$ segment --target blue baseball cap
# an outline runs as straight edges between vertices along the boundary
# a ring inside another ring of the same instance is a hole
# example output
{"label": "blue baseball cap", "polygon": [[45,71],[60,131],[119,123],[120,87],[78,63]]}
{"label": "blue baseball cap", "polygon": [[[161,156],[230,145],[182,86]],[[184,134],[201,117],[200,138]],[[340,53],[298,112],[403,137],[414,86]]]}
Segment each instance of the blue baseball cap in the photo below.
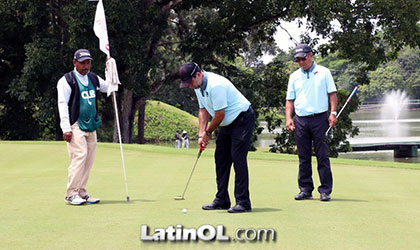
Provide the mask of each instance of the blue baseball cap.
{"label": "blue baseball cap", "polygon": [[81,62],[88,59],[91,60],[93,60],[89,51],[90,50],[84,49],[78,49],[74,54],[74,60],[76,60],[80,62]]}
{"label": "blue baseball cap", "polygon": [[189,62],[182,65],[179,70],[179,74],[181,81],[180,86],[178,87],[182,88],[189,87],[192,81],[192,78],[195,77],[196,72],[201,72],[201,70],[197,63],[193,62]]}
{"label": "blue baseball cap", "polygon": [[303,58],[307,56],[307,54],[312,53],[312,49],[309,45],[305,44],[300,44],[295,47],[294,59],[295,58]]}

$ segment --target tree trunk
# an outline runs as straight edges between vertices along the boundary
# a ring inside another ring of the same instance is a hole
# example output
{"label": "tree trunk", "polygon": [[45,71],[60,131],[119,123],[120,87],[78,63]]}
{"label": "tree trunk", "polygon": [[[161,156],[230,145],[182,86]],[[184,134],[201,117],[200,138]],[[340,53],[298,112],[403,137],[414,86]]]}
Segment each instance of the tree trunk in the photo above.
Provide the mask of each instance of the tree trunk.
{"label": "tree trunk", "polygon": [[136,108],[138,111],[138,134],[137,138],[136,143],[141,144],[145,144],[146,140],[145,141],[144,134],[145,109],[147,98],[145,97],[141,97],[136,103]]}
{"label": "tree trunk", "polygon": [[[133,99],[133,91],[126,89],[124,89],[123,94],[124,95],[120,103],[121,111],[122,112],[118,111],[120,115],[119,115],[121,134],[121,138],[123,143],[131,143],[132,130],[133,124],[133,116],[134,118],[133,112],[135,112]],[[117,126],[115,122],[114,123],[114,133],[113,140],[114,142],[118,142],[118,135]]]}

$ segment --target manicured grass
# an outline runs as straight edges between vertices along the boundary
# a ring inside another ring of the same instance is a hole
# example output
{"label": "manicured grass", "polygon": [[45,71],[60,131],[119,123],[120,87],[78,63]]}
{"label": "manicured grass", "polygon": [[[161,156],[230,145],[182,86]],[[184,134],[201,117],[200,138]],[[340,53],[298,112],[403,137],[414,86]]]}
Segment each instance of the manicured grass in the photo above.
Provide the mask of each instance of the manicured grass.
{"label": "manicured grass", "polygon": [[[249,154],[250,188],[253,212],[244,214],[229,214],[225,211],[203,211],[200,206],[211,201],[216,191],[213,149],[205,150],[199,161],[184,201],[174,201],[174,197],[182,193],[197,155],[197,149],[190,150],[148,145],[124,145],[124,149],[131,203],[125,201],[125,191],[120,154],[118,144],[100,144],[87,188],[91,195],[102,199],[101,204],[78,207],[67,205],[63,201],[69,162],[65,142],[1,142],[0,143],[0,239],[1,249],[228,249],[420,249],[420,173],[418,164],[388,163],[333,159],[334,189],[331,202],[320,202],[315,191],[313,200],[296,202],[293,198],[297,191],[297,156],[258,152]],[[205,224],[225,226],[227,235],[233,237],[237,228],[273,228],[276,232],[276,242],[176,242],[146,243],[140,241],[140,227],[144,223],[152,229],[181,224],[188,228],[197,228]],[[231,174],[230,191],[234,202],[233,192],[234,174]],[[315,186],[319,185],[318,176],[314,167]],[[184,208],[188,209],[187,215],[180,212]]]}
{"label": "manicured grass", "polygon": [[[149,100],[146,105],[145,126],[145,139],[151,141],[174,141],[174,136],[176,131],[179,130],[180,135],[183,130],[187,131],[190,139],[198,137],[198,118],[182,110],[170,105],[163,102]],[[134,132],[135,136],[137,136],[137,131]]]}

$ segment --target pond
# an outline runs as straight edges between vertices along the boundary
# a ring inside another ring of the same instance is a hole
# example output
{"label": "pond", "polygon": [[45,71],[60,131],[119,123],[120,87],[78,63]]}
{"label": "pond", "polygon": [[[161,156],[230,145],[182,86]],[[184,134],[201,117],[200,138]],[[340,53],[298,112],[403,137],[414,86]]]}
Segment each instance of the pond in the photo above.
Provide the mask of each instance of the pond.
{"label": "pond", "polygon": [[[372,109],[359,110],[351,115],[353,125],[359,127],[359,135],[354,138],[349,138],[349,142],[352,144],[379,143],[384,142],[420,142],[420,109],[407,109],[403,110],[397,120],[384,114],[381,109],[377,109]],[[419,162],[419,158],[393,158],[393,150],[387,150],[385,151],[373,151],[344,153],[340,153],[339,158],[365,159],[406,162],[410,162],[415,163]]]}
{"label": "pond", "polygon": [[[359,127],[360,132],[358,136],[348,139],[351,144],[360,144],[386,142],[400,142],[415,141],[420,142],[420,109],[405,109],[399,116],[397,121],[391,115],[387,118],[387,113],[384,114],[380,106],[374,106],[359,110],[351,114],[353,125]],[[374,160],[394,161],[413,162],[419,162],[418,158],[393,158],[393,150],[386,150],[384,151],[370,151],[362,152],[340,153],[339,158]],[[265,129],[261,135],[258,138],[256,145],[258,147],[267,147],[274,142],[275,135],[270,133]],[[259,125],[265,127],[266,122],[261,122]],[[277,128],[276,132],[280,132],[282,130]]]}

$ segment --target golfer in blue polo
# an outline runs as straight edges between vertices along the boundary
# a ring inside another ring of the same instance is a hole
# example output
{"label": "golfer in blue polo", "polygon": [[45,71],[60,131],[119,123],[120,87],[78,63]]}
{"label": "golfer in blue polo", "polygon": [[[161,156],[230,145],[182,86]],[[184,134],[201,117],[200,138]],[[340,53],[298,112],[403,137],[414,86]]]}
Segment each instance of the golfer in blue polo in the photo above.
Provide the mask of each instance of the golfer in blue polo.
{"label": "golfer in blue polo", "polygon": [[[204,148],[208,145],[214,131],[218,128],[215,155],[217,191],[216,196],[212,203],[201,206],[205,210],[227,209],[231,213],[251,212],[251,205],[249,191],[249,180],[248,173],[247,156],[255,123],[255,115],[250,103],[236,88],[229,80],[224,77],[214,73],[203,71],[195,62],[189,62],[180,67],[179,74],[181,81],[180,88],[188,87],[194,90],[198,100],[199,108],[199,145]],[[236,201],[236,205],[231,208],[231,202],[229,197],[228,188],[229,177],[232,163],[235,171],[235,188],[234,193]],[[212,117],[210,124],[208,123],[210,116]]]}
{"label": "golfer in blue polo", "polygon": [[[327,140],[325,140],[325,134],[329,126],[333,127],[337,121],[337,99],[336,88],[331,74],[328,68],[318,65],[314,61],[311,47],[306,44],[300,44],[295,49],[294,59],[301,68],[292,73],[289,79],[286,100],[286,128],[290,131],[295,131],[295,137],[299,160],[299,167],[298,182],[300,193],[295,196],[295,200],[301,200],[312,199],[312,192],[314,188],[312,177],[312,166],[311,161],[313,144],[317,162],[318,172],[321,184],[318,188],[321,201],[329,201],[332,190],[333,182],[329,158],[329,146]],[[292,118],[293,110],[295,112],[294,121]],[[331,111],[328,115],[329,103]]]}

